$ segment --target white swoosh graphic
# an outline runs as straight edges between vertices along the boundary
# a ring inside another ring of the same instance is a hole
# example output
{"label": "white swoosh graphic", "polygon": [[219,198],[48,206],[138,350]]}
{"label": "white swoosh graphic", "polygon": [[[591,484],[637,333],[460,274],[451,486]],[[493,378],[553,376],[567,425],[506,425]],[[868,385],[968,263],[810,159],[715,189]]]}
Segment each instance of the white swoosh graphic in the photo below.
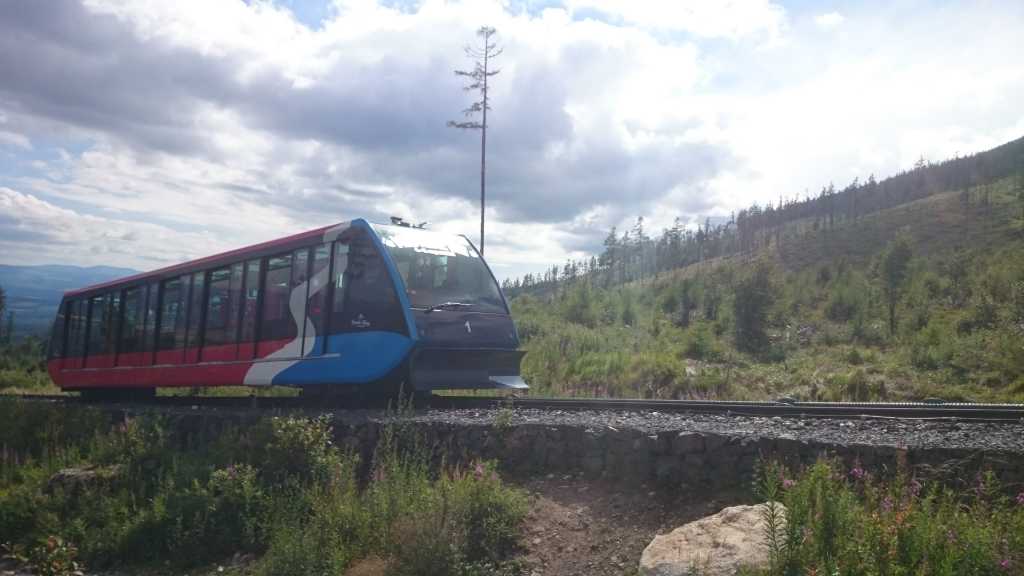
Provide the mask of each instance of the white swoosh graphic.
{"label": "white swoosh graphic", "polygon": [[[292,289],[289,299],[289,309],[293,323],[295,323],[297,336],[282,348],[266,356],[264,360],[272,360],[278,358],[296,358],[302,355],[304,341],[306,350],[311,351],[316,338],[316,328],[306,314],[306,301],[324,289],[330,280],[330,267],[326,266],[312,277],[314,289],[306,298],[307,289],[310,279]],[[243,385],[266,386],[271,384],[274,377],[300,361],[294,359],[286,361],[254,363],[245,374]],[[349,228],[350,223],[346,222],[333,227],[324,232],[323,243],[329,243],[335,240],[341,233]],[[304,318],[305,330],[305,337],[299,336],[298,325],[298,318]]]}

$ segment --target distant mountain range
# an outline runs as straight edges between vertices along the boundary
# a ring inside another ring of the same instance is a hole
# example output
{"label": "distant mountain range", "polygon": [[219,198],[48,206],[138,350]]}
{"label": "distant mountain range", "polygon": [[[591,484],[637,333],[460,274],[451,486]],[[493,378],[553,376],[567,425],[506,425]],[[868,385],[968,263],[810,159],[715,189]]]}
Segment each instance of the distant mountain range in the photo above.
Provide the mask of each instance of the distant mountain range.
{"label": "distant mountain range", "polygon": [[[103,266],[83,267],[67,265],[48,265],[28,266],[6,265],[0,264],[0,285],[7,294],[7,310],[14,313],[14,332],[16,337],[32,334],[44,335],[49,328],[64,292],[68,290],[79,288],[135,274],[133,269]],[[3,321],[6,327],[6,312]]]}

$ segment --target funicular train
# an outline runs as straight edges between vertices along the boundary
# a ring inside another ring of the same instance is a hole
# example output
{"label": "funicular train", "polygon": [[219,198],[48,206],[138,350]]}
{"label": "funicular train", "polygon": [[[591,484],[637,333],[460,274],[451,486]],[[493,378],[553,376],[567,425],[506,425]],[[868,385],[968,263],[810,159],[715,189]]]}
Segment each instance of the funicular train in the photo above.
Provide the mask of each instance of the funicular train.
{"label": "funicular train", "polygon": [[360,391],[389,396],[400,390],[422,392],[439,389],[526,388],[520,376],[521,349],[508,305],[490,269],[468,238],[413,227],[394,218],[391,226],[355,220],[66,293],[55,320],[48,357],[48,371],[60,388],[98,397],[150,394],[156,387],[245,385],[301,387],[304,393]]}

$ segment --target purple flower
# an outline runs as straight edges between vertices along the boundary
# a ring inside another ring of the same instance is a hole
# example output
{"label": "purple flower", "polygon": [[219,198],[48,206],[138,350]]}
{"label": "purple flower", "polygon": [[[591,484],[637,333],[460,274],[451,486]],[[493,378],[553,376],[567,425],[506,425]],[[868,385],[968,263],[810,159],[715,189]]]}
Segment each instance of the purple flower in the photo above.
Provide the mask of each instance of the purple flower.
{"label": "purple flower", "polygon": [[1006,558],[1005,558],[1000,561],[999,566],[1002,570],[1009,570],[1009,569],[1011,565],[1010,559]]}
{"label": "purple flower", "polygon": [[883,511],[887,512],[891,511],[893,506],[893,502],[890,496],[886,496],[883,500],[881,504]]}
{"label": "purple flower", "polygon": [[782,483],[782,487],[787,490],[791,488],[797,483],[793,480],[788,478],[784,478]]}
{"label": "purple flower", "polygon": [[479,480],[483,478],[484,474],[484,468],[481,463],[477,462],[475,466],[474,471],[474,475],[475,479]]}
{"label": "purple flower", "polygon": [[855,479],[859,480],[863,479],[866,475],[866,471],[858,465],[851,469],[850,474]]}
{"label": "purple flower", "polygon": [[910,492],[915,498],[919,495],[922,488],[922,484],[915,479],[910,482]]}
{"label": "purple flower", "polygon": [[1024,491],[1023,491],[1017,495],[1016,499],[1016,503],[1021,506],[1024,506]]}

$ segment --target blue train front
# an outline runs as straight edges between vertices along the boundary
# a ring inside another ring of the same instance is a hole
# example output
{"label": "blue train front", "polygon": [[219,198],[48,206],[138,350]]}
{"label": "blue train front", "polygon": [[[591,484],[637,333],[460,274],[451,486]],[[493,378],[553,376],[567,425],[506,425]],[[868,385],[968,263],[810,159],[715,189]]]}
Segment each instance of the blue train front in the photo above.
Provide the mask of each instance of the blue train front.
{"label": "blue train front", "polygon": [[300,318],[303,300],[308,308],[320,290],[332,293],[331,325],[325,336],[319,336],[307,312],[301,356],[296,359],[293,351],[280,350],[280,362],[274,362],[274,354],[250,367],[244,383],[255,385],[271,384],[312,388],[333,385],[373,385],[387,387],[399,384],[417,392],[444,389],[523,389],[527,387],[521,378],[519,341],[506,301],[495,278],[474,246],[464,237],[402,225],[379,225],[356,220],[325,231],[323,241],[334,245],[331,267],[320,279],[314,273],[301,293],[292,295],[293,318]]}

